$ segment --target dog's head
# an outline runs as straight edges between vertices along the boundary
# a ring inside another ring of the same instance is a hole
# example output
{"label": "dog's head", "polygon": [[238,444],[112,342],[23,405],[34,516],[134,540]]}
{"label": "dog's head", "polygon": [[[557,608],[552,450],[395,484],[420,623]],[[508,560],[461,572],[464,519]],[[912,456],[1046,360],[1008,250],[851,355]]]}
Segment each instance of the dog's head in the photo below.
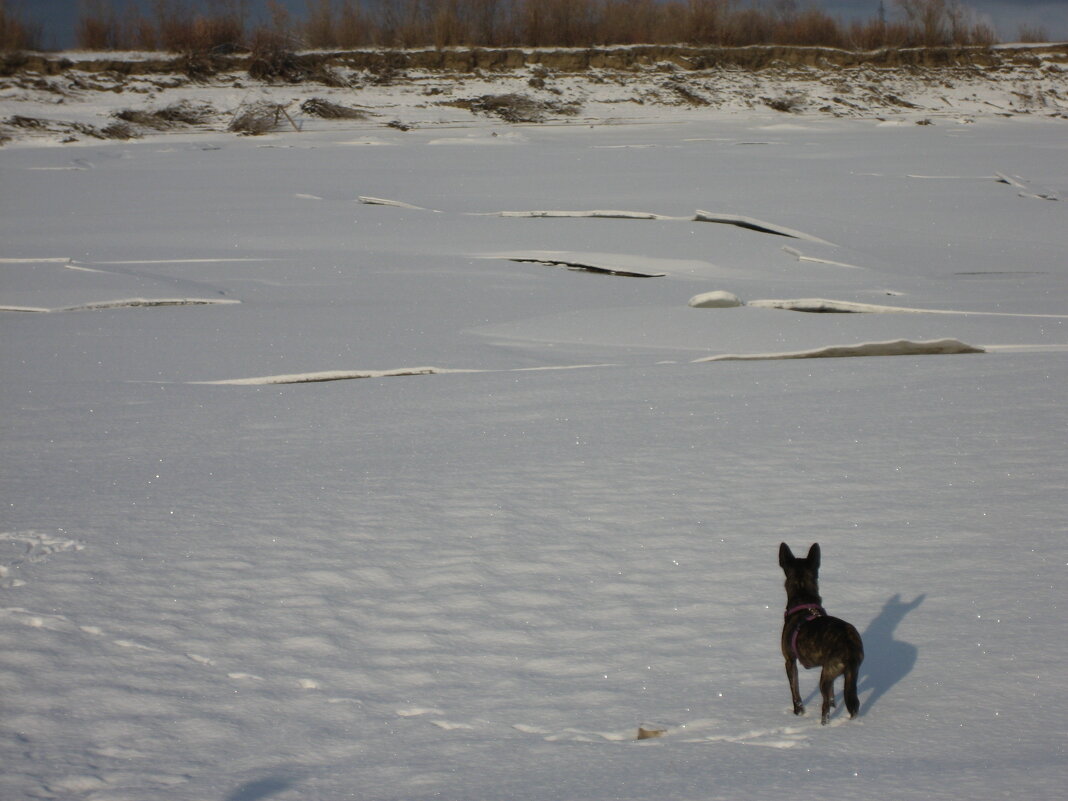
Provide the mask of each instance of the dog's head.
{"label": "dog's head", "polygon": [[806,558],[796,558],[786,543],[781,543],[779,551],[779,563],[785,574],[786,580],[785,585],[788,597],[794,597],[800,595],[819,597],[818,574],[820,563],[820,547],[818,543],[814,543],[810,548]]}

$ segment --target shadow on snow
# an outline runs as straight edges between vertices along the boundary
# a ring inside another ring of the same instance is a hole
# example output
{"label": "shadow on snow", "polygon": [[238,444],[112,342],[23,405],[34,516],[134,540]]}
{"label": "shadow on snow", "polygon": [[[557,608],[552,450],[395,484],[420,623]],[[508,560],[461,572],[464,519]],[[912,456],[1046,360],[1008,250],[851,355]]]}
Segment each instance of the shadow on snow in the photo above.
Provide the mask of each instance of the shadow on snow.
{"label": "shadow on snow", "polygon": [[894,639],[894,631],[908,613],[920,606],[927,596],[922,593],[910,602],[903,602],[900,594],[894,594],[884,605],[878,616],[874,618],[862,634],[865,651],[865,659],[862,665],[858,686],[858,694],[869,693],[862,705],[863,713],[875,705],[884,694],[911,672],[917,660],[918,650],[913,644]]}
{"label": "shadow on snow", "polygon": [[[909,643],[894,639],[894,631],[907,614],[921,605],[927,594],[918,595],[912,602],[902,602],[900,594],[896,594],[887,600],[878,616],[872,620],[862,635],[865,655],[858,682],[858,695],[868,694],[867,698],[862,700],[860,715],[864,715],[879,699],[912,670],[917,660],[918,649]],[[803,700],[806,707],[815,701],[819,695],[818,687]]]}

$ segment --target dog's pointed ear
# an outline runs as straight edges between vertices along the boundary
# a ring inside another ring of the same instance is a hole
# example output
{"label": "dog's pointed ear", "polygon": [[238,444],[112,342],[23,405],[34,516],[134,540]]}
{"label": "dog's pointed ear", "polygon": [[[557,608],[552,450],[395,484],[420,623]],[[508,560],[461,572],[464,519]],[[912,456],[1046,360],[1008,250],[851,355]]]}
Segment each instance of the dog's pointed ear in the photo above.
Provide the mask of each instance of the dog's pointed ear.
{"label": "dog's pointed ear", "polygon": [[795,560],[791,550],[787,544],[784,542],[780,544],[779,555],[779,563],[781,568],[785,569]]}
{"label": "dog's pointed ear", "polygon": [[807,560],[813,570],[819,570],[821,554],[819,543],[813,543],[808,553]]}

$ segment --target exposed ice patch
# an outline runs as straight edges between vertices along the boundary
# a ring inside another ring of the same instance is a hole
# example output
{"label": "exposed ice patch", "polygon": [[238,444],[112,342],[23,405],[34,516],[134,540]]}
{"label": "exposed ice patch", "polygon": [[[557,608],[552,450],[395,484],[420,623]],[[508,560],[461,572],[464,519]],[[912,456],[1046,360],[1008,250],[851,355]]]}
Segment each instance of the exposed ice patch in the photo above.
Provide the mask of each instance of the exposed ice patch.
{"label": "exposed ice patch", "polygon": [[706,276],[726,272],[712,263],[699,260],[667,258],[615,253],[541,250],[531,250],[474,254],[475,258],[500,259],[523,263],[535,263],[610,274],[634,277],[661,277],[668,274],[699,276]]}
{"label": "exposed ice patch", "polygon": [[323,382],[369,378],[426,375],[457,371],[448,370],[432,367],[415,367],[381,371],[369,370],[358,371],[341,370],[255,377],[191,382],[195,384],[214,385],[273,385]]}
{"label": "exposed ice patch", "polygon": [[488,370],[472,368],[448,368],[428,367],[402,368],[391,370],[364,370],[360,371],[346,370],[327,371],[293,374],[217,380],[187,382],[196,385],[218,385],[255,386],[287,384],[317,383],[335,381],[406,376],[449,374],[466,374],[490,372],[526,372],[587,369],[619,366],[611,363],[594,363],[592,364],[556,365]]}
{"label": "exposed ice patch", "polygon": [[1024,189],[1026,188],[1025,184],[1018,178],[999,172],[995,172],[994,176],[997,181],[1017,188]]}
{"label": "exposed ice patch", "polygon": [[980,316],[1051,318],[1059,319],[1068,317],[1068,315],[1002,312],[986,312],[893,306],[818,298],[806,298],[804,299],[764,299],[749,301],[746,305],[759,308],[778,309],[809,313],[881,313]]}
{"label": "exposed ice patch", "polygon": [[910,173],[905,176],[912,179],[937,180],[953,180],[976,181],[989,181],[990,175],[973,176],[963,175],[940,175],[918,174]]}
{"label": "exposed ice patch", "polygon": [[945,339],[917,341],[907,340],[897,340],[828,347],[810,350],[789,352],[754,354],[723,354],[696,359],[693,363],[742,360],[766,360],[882,356],[965,354],[987,352],[982,348],[966,344],[957,339],[947,338]]}
{"label": "exposed ice patch", "polygon": [[251,257],[230,257],[226,258],[199,258],[177,259],[142,259],[107,261],[94,261],[93,264],[102,265],[121,265],[176,264],[199,264],[232,263],[267,262],[275,261],[279,259]]}
{"label": "exposed ice patch", "polygon": [[535,263],[550,266],[558,266],[577,271],[583,271],[625,277],[663,277],[667,273],[659,272],[649,272],[623,269],[616,267],[610,267],[577,261],[563,259],[541,258],[510,258],[511,261],[522,263]]}
{"label": "exposed ice patch", "polygon": [[1016,352],[1037,353],[1068,352],[1068,343],[1044,343],[1042,344],[1016,344],[996,345],[988,344],[983,346],[986,351],[993,352]]}
{"label": "exposed ice patch", "polygon": [[429,210],[423,207],[401,201],[365,196],[359,196],[358,201],[362,204],[388,206],[412,210]]}
{"label": "exposed ice patch", "polygon": [[834,246],[833,243],[806,233],[754,218],[736,214],[716,213],[701,210],[697,210],[693,218],[695,222],[705,222],[731,225],[764,233],[786,237],[800,239],[817,243]]}
{"label": "exposed ice patch", "polygon": [[654,220],[677,219],[667,216],[649,212],[618,210],[528,210],[526,211],[504,211],[489,213],[494,216],[518,218],[593,218]]}
{"label": "exposed ice patch", "polygon": [[734,294],[731,292],[720,290],[698,294],[689,299],[688,306],[695,308],[726,308],[737,307],[743,305],[742,301]]}
{"label": "exposed ice patch", "polygon": [[806,262],[824,264],[832,266],[856,269],[865,269],[860,266],[816,257],[810,257],[805,255],[800,251],[794,248],[787,246],[783,246],[781,250],[793,256],[800,262]]}
{"label": "exposed ice patch", "polygon": [[1019,190],[1018,196],[1034,199],[1038,199],[1054,201],[1058,201],[1059,197],[1054,193],[1050,191],[1031,191],[1026,182],[1017,176],[1010,176],[1000,172],[995,172],[995,177],[998,182],[1006,184]]}
{"label": "exposed ice patch", "polygon": [[52,263],[69,264],[74,260],[69,257],[38,257],[22,258],[0,257],[0,264],[4,264],[13,263],[17,264],[26,263]]}
{"label": "exposed ice patch", "polygon": [[130,298],[110,301],[103,301],[71,306],[52,308],[12,306],[0,306],[0,311],[51,313],[63,312],[90,311],[123,308],[137,308],[183,306],[220,305],[238,304],[242,301],[234,299],[176,298],[161,298],[157,299],[139,298]]}
{"label": "exposed ice patch", "polygon": [[842,301],[820,298],[808,298],[804,299],[765,299],[749,301],[746,305],[759,308],[778,309],[810,313],[923,313],[927,311],[923,309],[872,304],[860,302]]}

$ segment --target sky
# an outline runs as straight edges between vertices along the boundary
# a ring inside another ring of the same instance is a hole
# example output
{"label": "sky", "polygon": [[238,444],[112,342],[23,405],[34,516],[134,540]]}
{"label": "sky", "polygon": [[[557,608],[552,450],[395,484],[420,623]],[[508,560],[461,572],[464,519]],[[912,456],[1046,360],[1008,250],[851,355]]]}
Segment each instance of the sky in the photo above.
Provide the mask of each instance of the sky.
{"label": "sky", "polygon": [[[1053,40],[1068,41],[1068,0],[970,0],[964,3],[975,11],[979,19],[993,25],[1002,41],[1014,41],[1021,25],[1042,26]],[[7,0],[7,7],[22,10],[26,17],[42,24],[44,45],[48,49],[66,49],[74,46],[74,31],[79,14],[80,0]],[[855,18],[870,19],[878,12],[879,0],[823,0],[816,4],[835,16],[847,20]],[[141,7],[150,15],[154,0],[111,0],[115,7]],[[295,17],[300,18],[305,14],[307,6],[306,0],[277,0],[280,4],[289,8]],[[265,14],[267,0],[247,0],[252,15]],[[897,13],[895,0],[884,0],[889,17]]]}

